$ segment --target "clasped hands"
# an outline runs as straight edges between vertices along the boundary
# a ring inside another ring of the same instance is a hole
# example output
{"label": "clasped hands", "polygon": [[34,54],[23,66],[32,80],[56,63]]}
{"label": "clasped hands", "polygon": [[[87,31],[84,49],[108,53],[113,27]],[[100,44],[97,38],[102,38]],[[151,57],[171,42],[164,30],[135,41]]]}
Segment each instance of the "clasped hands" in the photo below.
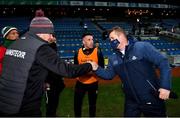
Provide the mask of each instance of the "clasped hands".
{"label": "clasped hands", "polygon": [[95,62],[91,61],[87,61],[87,63],[90,63],[92,67],[92,70],[95,71],[98,69],[99,65]]}

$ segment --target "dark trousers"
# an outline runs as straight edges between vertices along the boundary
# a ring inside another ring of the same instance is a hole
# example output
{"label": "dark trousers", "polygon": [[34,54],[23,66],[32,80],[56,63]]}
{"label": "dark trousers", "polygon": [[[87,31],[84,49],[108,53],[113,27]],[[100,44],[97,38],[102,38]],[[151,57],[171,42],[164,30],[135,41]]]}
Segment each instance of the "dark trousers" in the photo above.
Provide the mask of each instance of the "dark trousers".
{"label": "dark trousers", "polygon": [[1,112],[0,113],[0,117],[41,117],[41,111],[39,110],[36,111],[32,110],[34,111],[29,110],[27,111],[20,111],[19,113],[13,114],[9,114]]}
{"label": "dark trousers", "polygon": [[57,80],[52,83],[50,83],[50,90],[47,91],[47,97],[46,99],[48,100],[46,104],[46,116],[51,117],[55,117],[56,115],[56,110],[58,106],[59,102],[59,98],[60,94],[63,90],[65,86],[62,80]]}
{"label": "dark trousers", "polygon": [[16,114],[9,114],[1,112],[0,113],[0,117],[15,117],[19,115]]}
{"label": "dark trousers", "polygon": [[141,102],[143,103],[138,104],[134,99],[130,98],[125,98],[125,105],[124,116],[127,117],[140,117],[142,113],[145,117],[166,117],[166,109],[164,101],[157,98],[153,98],[153,100],[147,101],[146,102],[142,101]]}
{"label": "dark trousers", "polygon": [[96,102],[97,98],[98,86],[98,82],[97,82],[90,84],[84,84],[78,81],[77,82],[75,88],[74,103],[74,109],[75,117],[81,117],[82,109],[82,105],[84,96],[86,92],[88,93],[89,109],[89,116],[91,117],[95,117],[96,115]]}
{"label": "dark trousers", "polygon": [[19,111],[19,112],[11,114],[9,112],[8,114],[9,111],[6,112],[8,113],[3,113],[3,112],[0,111],[0,117],[41,117],[42,116],[40,108],[41,104],[41,101],[39,100],[34,101],[36,102],[32,102],[28,104],[24,104],[22,103],[21,107]]}

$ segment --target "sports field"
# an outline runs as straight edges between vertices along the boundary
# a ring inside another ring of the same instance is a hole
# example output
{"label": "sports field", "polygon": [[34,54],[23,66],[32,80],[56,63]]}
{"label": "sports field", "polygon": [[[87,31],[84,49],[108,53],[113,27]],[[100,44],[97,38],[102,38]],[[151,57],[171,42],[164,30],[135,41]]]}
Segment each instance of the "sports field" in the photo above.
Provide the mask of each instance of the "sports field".
{"label": "sports field", "polygon": [[[119,81],[118,83],[107,84],[103,84],[99,85],[99,90],[97,102],[97,116],[99,116],[104,117],[123,116],[123,112],[124,106],[123,108],[124,100],[124,95],[121,89],[121,85]],[[73,101],[74,91],[74,87],[66,87],[62,93],[59,100],[60,102],[58,109],[57,115],[59,116],[68,117],[72,117],[74,116],[73,107]],[[180,99],[175,100],[171,99],[166,102],[167,104],[168,117],[169,116],[180,116],[180,108],[179,110],[180,103]],[[175,91],[180,97],[180,78],[174,78],[172,79],[173,85],[173,91]],[[83,104],[82,115],[84,116],[88,116],[88,105],[87,94],[86,96]],[[45,116],[45,108],[44,101],[42,105],[43,116]]]}

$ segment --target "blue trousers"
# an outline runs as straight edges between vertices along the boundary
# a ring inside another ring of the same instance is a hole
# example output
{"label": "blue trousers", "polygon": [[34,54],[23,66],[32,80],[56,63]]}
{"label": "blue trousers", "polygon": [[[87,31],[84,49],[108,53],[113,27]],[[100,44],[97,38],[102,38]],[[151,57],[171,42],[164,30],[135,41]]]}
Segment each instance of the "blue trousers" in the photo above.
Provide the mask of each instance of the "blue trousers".
{"label": "blue trousers", "polygon": [[160,98],[156,98],[152,96],[149,96],[149,99],[139,101],[142,103],[137,103],[137,101],[135,99],[128,97],[125,98],[125,103],[124,108],[125,106],[124,115],[126,117],[139,117],[143,114],[146,117],[166,117],[166,109],[164,101],[159,99]]}

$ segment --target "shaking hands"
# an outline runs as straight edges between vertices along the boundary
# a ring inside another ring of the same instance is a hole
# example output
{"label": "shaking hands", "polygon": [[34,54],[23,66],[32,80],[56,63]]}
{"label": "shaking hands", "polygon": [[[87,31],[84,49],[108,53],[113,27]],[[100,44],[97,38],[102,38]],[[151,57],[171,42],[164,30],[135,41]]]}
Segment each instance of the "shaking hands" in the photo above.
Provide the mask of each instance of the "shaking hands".
{"label": "shaking hands", "polygon": [[92,70],[95,71],[98,69],[98,64],[95,62],[91,61],[87,61],[87,63],[90,63],[92,67]]}

